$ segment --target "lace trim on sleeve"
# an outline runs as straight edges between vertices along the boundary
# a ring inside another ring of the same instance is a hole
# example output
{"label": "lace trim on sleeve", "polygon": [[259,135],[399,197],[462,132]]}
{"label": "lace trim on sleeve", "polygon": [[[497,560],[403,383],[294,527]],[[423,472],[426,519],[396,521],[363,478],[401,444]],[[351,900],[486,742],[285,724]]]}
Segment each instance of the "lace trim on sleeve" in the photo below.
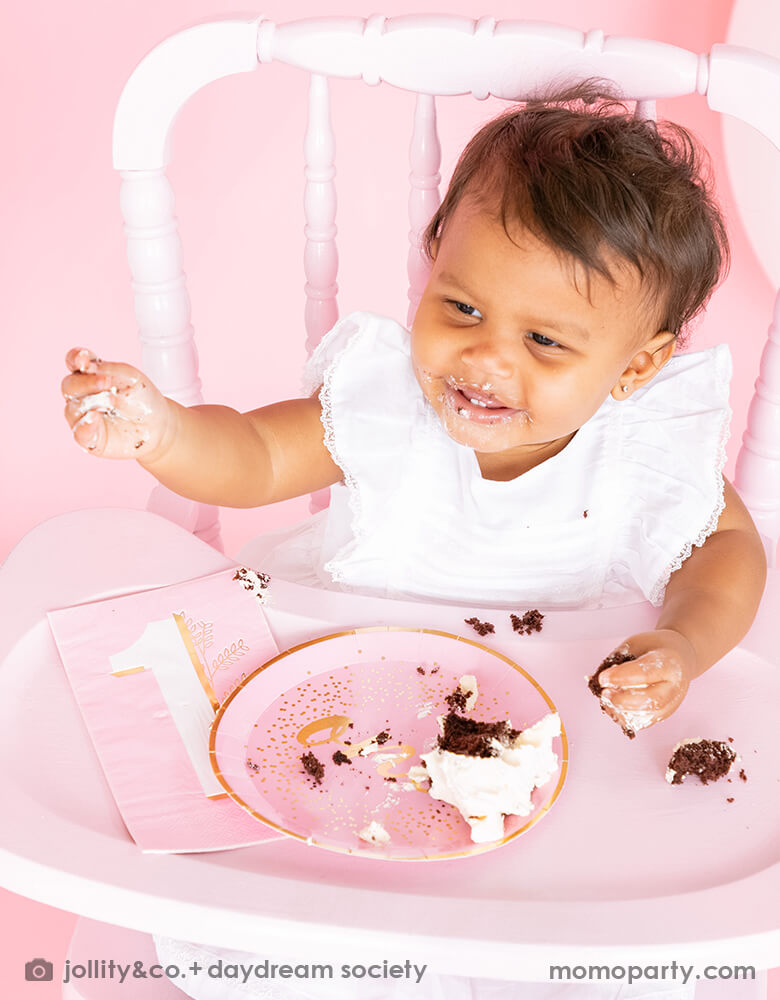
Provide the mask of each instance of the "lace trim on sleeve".
{"label": "lace trim on sleeve", "polygon": [[351,315],[341,319],[318,343],[305,363],[302,375],[302,393],[309,397],[321,383],[327,370],[340,360],[350,342],[348,338],[331,359],[330,355],[334,341],[345,334],[345,328],[349,323],[356,331],[357,327]]}
{"label": "lace trim on sleeve", "polygon": [[[347,463],[342,456],[337,445],[332,410],[333,403],[332,392],[333,373],[339,358],[339,354],[324,376],[319,398],[321,403],[321,420],[324,430],[324,442],[337,466],[342,470],[347,491],[348,504],[352,517],[353,540],[349,547],[353,548],[360,540],[364,534],[363,517],[364,508],[358,480],[352,474]],[[341,550],[335,558],[327,563],[324,568],[335,582],[343,582],[344,575],[342,568],[337,564],[344,554]],[[339,353],[344,354],[345,348]]]}
{"label": "lace trim on sleeve", "polygon": [[[681,567],[691,554],[694,548],[703,545],[707,538],[714,532],[725,506],[724,486],[722,473],[726,460],[726,446],[730,436],[730,426],[732,414],[731,407],[727,404],[722,418],[717,449],[717,459],[712,471],[713,485],[717,498],[714,508],[696,538],[686,544],[680,553],[666,568],[651,590],[648,600],[654,606],[658,607],[662,605],[666,588],[673,573]],[[728,399],[729,381],[724,366],[717,365],[717,387]]]}
{"label": "lace trim on sleeve", "polygon": [[[321,381],[319,397],[321,405],[321,421],[324,431],[324,442],[335,463],[342,471],[347,492],[348,503],[352,518],[353,539],[348,548],[352,549],[364,535],[364,509],[359,482],[352,473],[347,462],[341,453],[337,443],[333,412],[334,402],[334,378],[347,353],[359,340],[365,329],[365,325],[355,325],[352,333],[341,348],[336,351],[329,363],[327,351],[330,346],[329,338],[324,339],[315,349],[306,367],[304,378],[304,392],[312,392]],[[324,568],[335,582],[342,582],[344,574],[337,562],[345,554],[340,551],[334,560],[329,561]]]}

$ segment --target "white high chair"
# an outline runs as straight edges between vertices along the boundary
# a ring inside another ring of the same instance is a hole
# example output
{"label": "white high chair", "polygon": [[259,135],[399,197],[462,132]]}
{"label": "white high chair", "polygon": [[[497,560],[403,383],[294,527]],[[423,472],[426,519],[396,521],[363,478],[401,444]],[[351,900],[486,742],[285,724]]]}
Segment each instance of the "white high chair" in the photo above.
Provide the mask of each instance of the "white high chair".
{"label": "white high chair", "polygon": [[[147,511],[87,510],[52,519],[30,532],[10,555],[0,575],[0,605],[8,612],[0,643],[4,683],[0,783],[6,818],[0,838],[0,885],[104,923],[84,922],[73,943],[73,962],[119,947],[147,958],[150,932],[246,949],[267,946],[271,954],[302,950],[315,961],[344,954],[345,934],[352,954],[373,949],[426,962],[438,971],[512,979],[516,973],[544,978],[543,968],[557,961],[648,964],[672,959],[675,947],[702,964],[752,964],[761,970],[780,963],[780,855],[771,830],[749,842],[753,868],[732,867],[728,876],[699,876],[683,889],[663,885],[654,896],[594,896],[587,882],[531,889],[502,865],[501,851],[452,869],[427,865],[410,880],[393,865],[349,866],[348,860],[283,842],[205,856],[142,856],[124,830],[78,717],[45,622],[45,610],[184,580],[232,565],[219,551],[218,511],[188,503],[157,487]],[[642,115],[653,116],[655,99],[699,93],[713,110],[743,118],[780,147],[780,62],[757,52],[721,44],[701,55],[666,44],[532,23],[431,16],[375,17],[337,17],[278,24],[264,18],[199,24],[164,41],[141,62],[121,95],[115,121],[114,162],[122,177],[121,198],[142,348],[141,366],[164,392],[188,406],[202,401],[170,184],[165,175],[172,122],[187,99],[211,81],[279,60],[311,74],[306,156],[306,343],[309,351],[337,319],[334,160],[327,80],[331,76],[386,83],[418,93],[410,147],[409,313],[412,317],[427,276],[419,236],[438,203],[439,165],[435,96],[461,94],[523,100],[550,81],[594,76],[612,79]],[[780,306],[779,296],[737,465],[736,486],[761,532],[773,568],[780,527]],[[469,609],[438,608],[331,593],[322,597],[323,622],[423,624],[454,629]],[[550,614],[544,641],[621,637],[653,625],[650,606],[636,604],[624,609]],[[772,625],[780,597],[780,573],[772,568],[760,616],[739,649],[762,678],[775,658]],[[113,983],[82,981],[64,988],[67,998],[147,997],[162,1000],[180,994],[165,982],[134,983],[132,993]],[[289,645],[311,632],[312,621],[296,624],[285,605],[268,609],[272,628]],[[722,986],[702,982],[701,997],[724,995]],[[772,723],[766,749],[778,756],[778,737]],[[106,923],[144,932],[143,938],[106,928]],[[56,750],[56,775],[45,766]]]}

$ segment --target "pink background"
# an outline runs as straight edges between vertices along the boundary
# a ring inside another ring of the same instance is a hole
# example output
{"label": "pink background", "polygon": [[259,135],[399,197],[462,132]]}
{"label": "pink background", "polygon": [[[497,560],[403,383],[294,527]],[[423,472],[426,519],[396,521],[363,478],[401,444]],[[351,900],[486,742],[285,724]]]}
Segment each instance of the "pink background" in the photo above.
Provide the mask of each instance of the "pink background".
{"label": "pink background", "polygon": [[[65,351],[74,344],[91,346],[103,357],[138,362],[138,351],[118,201],[118,180],[111,167],[111,119],[122,86],[140,57],[164,37],[194,22],[236,12],[231,0],[77,1],[66,5],[49,3],[4,5],[0,34],[5,43],[0,64],[5,154],[1,168],[3,235],[0,263],[5,354],[0,457],[4,485],[0,559],[37,522],[64,511],[92,506],[143,506],[152,481],[136,464],[100,462],[75,447],[63,418],[59,388]],[[302,158],[306,81],[302,73],[272,65],[253,74],[220,81],[195,97],[178,120],[170,176],[174,184],[206,399],[247,409],[296,394],[303,357]],[[364,307],[405,319],[407,149],[413,96],[387,87],[368,88],[355,81],[335,81],[333,89],[338,168],[341,311]],[[744,235],[725,175],[719,124],[700,99],[687,97],[659,109],[694,129],[711,151],[733,242],[734,265],[691,342],[694,349],[729,339],[734,352],[733,427],[726,473],[731,476],[774,295]],[[702,52],[726,38],[733,0],[523,0],[522,17],[657,39]],[[61,963],[73,918],[2,892],[0,906],[4,927],[0,980],[19,994],[25,959],[43,956]],[[446,180],[457,152],[478,123],[498,110],[498,104],[446,98],[439,104]],[[255,532],[303,517],[307,501],[297,500],[260,511],[227,511],[223,516],[223,536],[229,553]],[[284,0],[261,9],[278,22],[326,13],[369,15],[376,8],[345,0],[330,8],[307,0]],[[465,0],[425,0],[425,11],[520,17],[517,0],[493,0],[487,9]],[[378,8],[389,16],[419,11],[413,4],[388,0]],[[35,997],[59,995],[47,985],[35,984]]]}

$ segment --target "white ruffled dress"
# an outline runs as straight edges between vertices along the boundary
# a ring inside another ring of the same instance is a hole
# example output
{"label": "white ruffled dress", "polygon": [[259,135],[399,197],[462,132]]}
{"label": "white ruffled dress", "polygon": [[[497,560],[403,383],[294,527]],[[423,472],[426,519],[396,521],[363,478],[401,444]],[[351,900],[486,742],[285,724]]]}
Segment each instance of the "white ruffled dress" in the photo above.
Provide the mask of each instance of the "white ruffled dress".
{"label": "white ruffled dress", "polygon": [[[648,385],[624,401],[607,400],[561,452],[509,483],[483,480],[474,452],[449,438],[419,388],[411,367],[409,333],[394,320],[357,312],[340,321],[317,348],[306,367],[304,390],[308,395],[320,385],[326,443],[345,480],[332,488],[330,507],[297,526],[264,536],[241,551],[240,559],[292,582],[392,597],[543,608],[607,607],[648,600],[659,606],[670,575],[715,528],[724,504],[722,474],[730,417],[728,401],[731,361],[727,346],[674,357]],[[529,984],[427,974],[419,985],[354,983],[268,984],[188,979],[184,992],[198,1000],[495,1000],[569,1000],[692,1000],[695,984]],[[155,940],[162,964],[223,961],[255,963],[265,957],[159,938]]]}
{"label": "white ruffled dress", "polygon": [[605,607],[648,601],[659,607],[670,576],[715,528],[724,505],[722,472],[731,413],[728,402],[732,360],[727,345],[674,357],[651,382],[622,401],[609,397],[561,452],[510,482],[483,480],[474,451],[451,440],[421,392],[411,366],[409,333],[395,321],[368,313],[355,313],[341,320],[317,347],[304,372],[304,393],[311,394],[320,384],[326,444],[345,479],[332,488],[329,508],[301,524],[267,536],[241,553],[271,574],[305,584],[383,596],[460,602],[492,607],[524,605],[550,609]]}

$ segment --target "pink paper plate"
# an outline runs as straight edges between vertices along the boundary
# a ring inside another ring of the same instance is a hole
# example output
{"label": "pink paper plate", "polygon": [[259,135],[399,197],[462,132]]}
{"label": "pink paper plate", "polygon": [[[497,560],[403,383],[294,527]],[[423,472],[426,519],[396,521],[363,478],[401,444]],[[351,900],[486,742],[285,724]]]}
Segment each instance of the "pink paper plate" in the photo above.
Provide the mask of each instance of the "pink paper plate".
{"label": "pink paper plate", "polygon": [[[357,629],[308,641],[273,658],[241,682],[220,707],[210,732],[210,759],[216,775],[231,797],[252,815],[280,832],[325,849],[391,860],[432,860],[468,856],[497,848],[525,832],[547,813],[563,786],[567,768],[566,732],[554,744],[560,767],[548,784],[533,793],[534,812],[528,817],[506,817],[504,839],[488,844],[473,844],[469,827],[455,808],[419,791],[406,775],[409,767],[420,762],[419,753],[431,749],[438,734],[437,717],[448,711],[445,701],[464,673],[476,675],[480,696],[470,716],[484,722],[509,719],[515,728],[525,728],[556,707],[535,679],[510,659],[473,640],[442,632],[417,628],[381,627]],[[359,833],[374,819],[390,834],[390,843],[380,847],[360,839]],[[320,782],[304,770],[301,757],[311,752],[325,768]],[[364,756],[357,751],[383,732],[390,736]],[[333,756],[339,751],[352,762],[334,763]]]}

